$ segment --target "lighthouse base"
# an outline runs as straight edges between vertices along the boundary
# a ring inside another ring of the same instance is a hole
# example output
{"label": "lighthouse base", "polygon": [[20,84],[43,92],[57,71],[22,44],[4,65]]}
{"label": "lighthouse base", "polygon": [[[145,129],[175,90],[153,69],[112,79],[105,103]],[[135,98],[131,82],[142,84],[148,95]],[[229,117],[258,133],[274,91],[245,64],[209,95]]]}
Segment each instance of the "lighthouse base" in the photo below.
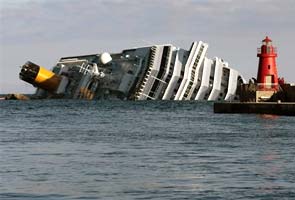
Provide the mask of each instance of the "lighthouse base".
{"label": "lighthouse base", "polygon": [[256,91],[256,102],[265,102],[269,100],[273,95],[275,92],[276,91],[258,91],[260,90]]}

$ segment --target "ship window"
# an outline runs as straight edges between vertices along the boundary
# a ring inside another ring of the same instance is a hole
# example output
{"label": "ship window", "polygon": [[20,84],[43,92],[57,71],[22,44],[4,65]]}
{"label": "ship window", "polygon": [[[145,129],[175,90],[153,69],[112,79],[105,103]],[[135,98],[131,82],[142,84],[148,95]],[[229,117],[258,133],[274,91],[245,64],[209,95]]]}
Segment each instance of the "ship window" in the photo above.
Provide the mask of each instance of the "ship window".
{"label": "ship window", "polygon": [[269,71],[271,66],[269,65],[268,65],[268,66]]}
{"label": "ship window", "polygon": [[87,89],[91,89],[91,88],[93,84],[93,82],[91,82],[87,88]]}

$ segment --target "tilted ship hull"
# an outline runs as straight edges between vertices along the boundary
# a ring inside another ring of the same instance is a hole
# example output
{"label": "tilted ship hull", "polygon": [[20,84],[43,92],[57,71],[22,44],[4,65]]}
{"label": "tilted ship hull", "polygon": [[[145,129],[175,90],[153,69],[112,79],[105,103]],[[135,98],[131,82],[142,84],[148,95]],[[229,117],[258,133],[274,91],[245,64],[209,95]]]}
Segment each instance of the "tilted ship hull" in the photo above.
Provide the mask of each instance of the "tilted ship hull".
{"label": "tilted ship hull", "polygon": [[158,45],[128,49],[124,50],[120,53],[114,54],[105,53],[61,58],[51,71],[30,62],[23,65],[20,74],[21,79],[37,87],[35,96],[39,98],[97,99],[111,99],[115,98],[133,100],[204,100],[217,101],[221,100],[230,101],[239,98],[236,93],[237,87],[245,81],[240,73],[233,68],[229,67],[228,63],[217,57],[213,59],[207,58],[206,53],[209,46],[201,41],[193,42],[191,47],[188,51],[169,44],[165,45]]}

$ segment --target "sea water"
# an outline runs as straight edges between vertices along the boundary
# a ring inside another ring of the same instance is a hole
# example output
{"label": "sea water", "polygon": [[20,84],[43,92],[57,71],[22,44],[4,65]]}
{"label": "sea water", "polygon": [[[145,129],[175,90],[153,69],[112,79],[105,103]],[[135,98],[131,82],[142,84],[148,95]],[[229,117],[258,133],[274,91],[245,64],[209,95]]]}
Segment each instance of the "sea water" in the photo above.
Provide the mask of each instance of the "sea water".
{"label": "sea water", "polygon": [[137,102],[129,101],[85,101],[63,100],[37,100],[33,101],[0,101],[0,199],[36,199],[40,200],[71,199],[243,199],[295,199],[295,117],[248,114],[213,114],[213,103],[199,102],[146,101]]}

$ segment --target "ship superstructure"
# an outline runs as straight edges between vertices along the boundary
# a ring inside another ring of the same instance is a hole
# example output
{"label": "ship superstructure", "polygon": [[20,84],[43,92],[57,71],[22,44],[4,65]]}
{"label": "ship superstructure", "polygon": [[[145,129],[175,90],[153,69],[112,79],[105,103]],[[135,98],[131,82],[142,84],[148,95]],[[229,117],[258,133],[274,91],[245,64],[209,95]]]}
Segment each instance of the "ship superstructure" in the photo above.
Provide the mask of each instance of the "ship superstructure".
{"label": "ship superstructure", "polygon": [[189,50],[176,47],[170,44],[158,45],[134,48],[124,50],[120,53],[111,54],[107,53],[78,56],[66,57],[61,58],[53,68],[52,72],[31,62],[27,62],[22,68],[20,74],[20,78],[32,84],[37,87],[36,95],[40,98],[59,98],[82,99],[111,99],[116,98],[134,100],[209,100],[214,101],[223,100],[230,101],[238,98],[236,93],[237,87],[245,81],[240,73],[234,69],[230,67],[228,63],[217,57],[213,59],[206,57],[208,45],[200,40],[199,42],[193,42]]}

